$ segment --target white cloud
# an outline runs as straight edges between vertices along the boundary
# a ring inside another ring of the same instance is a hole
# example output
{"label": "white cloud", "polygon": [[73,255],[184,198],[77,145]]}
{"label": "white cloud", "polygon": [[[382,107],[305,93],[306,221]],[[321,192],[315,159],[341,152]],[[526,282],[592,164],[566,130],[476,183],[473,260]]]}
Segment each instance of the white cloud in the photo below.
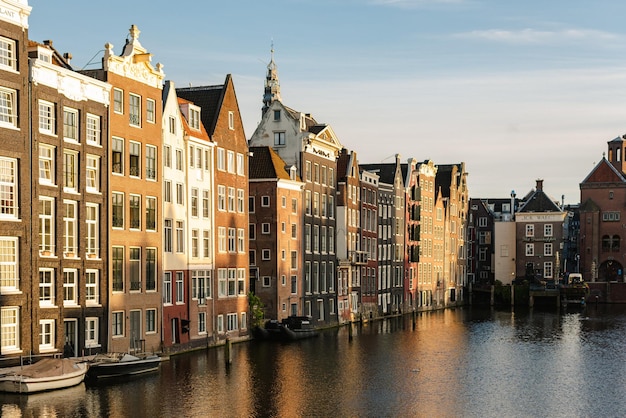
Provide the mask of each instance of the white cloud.
{"label": "white cloud", "polygon": [[620,36],[613,33],[602,31],[587,29],[540,30],[529,28],[519,30],[506,30],[500,29],[478,30],[453,34],[454,38],[482,40],[505,43],[529,44],[546,43],[576,42],[585,41],[612,41],[619,40]]}

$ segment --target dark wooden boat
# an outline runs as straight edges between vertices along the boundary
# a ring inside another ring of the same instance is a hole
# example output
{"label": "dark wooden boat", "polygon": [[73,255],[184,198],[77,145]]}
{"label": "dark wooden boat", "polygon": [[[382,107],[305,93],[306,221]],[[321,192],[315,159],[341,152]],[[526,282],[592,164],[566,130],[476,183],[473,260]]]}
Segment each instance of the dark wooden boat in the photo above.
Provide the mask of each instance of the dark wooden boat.
{"label": "dark wooden boat", "polygon": [[252,334],[255,339],[262,340],[279,340],[281,337],[281,333],[280,328],[283,326],[276,320],[269,320],[265,322],[264,326],[257,326],[252,328]]}
{"label": "dark wooden boat", "polygon": [[123,353],[110,353],[106,354],[98,354],[89,362],[89,366],[86,377],[87,380],[94,380],[136,375],[158,371],[160,366],[161,358],[156,355],[148,355],[143,357],[139,357]]}
{"label": "dark wooden boat", "polygon": [[283,320],[280,328],[282,339],[288,341],[310,338],[318,336],[318,330],[313,327],[310,317],[306,316],[291,316]]}
{"label": "dark wooden boat", "polygon": [[564,306],[573,305],[578,305],[583,306],[586,304],[586,300],[589,294],[589,287],[583,279],[581,274],[577,273],[572,273],[560,284],[559,288],[561,295],[561,299]]}

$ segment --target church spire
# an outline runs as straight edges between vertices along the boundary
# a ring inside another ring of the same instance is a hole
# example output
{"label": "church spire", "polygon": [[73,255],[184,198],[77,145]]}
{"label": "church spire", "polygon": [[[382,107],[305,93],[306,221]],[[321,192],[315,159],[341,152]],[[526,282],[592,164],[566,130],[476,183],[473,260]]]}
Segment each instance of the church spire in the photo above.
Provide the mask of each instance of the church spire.
{"label": "church spire", "polygon": [[277,66],[274,61],[274,52],[273,41],[272,43],[271,54],[271,58],[270,62],[267,67],[267,73],[265,82],[265,86],[263,98],[263,104],[262,113],[264,114],[272,103],[276,100],[281,101],[280,92],[280,84],[278,78]]}

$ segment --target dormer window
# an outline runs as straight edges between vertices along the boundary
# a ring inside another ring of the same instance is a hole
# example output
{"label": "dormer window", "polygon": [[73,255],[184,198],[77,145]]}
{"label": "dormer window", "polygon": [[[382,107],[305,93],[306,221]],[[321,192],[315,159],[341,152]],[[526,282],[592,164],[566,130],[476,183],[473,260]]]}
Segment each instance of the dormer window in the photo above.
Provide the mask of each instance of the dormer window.
{"label": "dormer window", "polygon": [[48,49],[40,48],[38,48],[37,54],[37,58],[42,61],[48,63],[52,61],[51,57],[52,55],[52,51]]}
{"label": "dormer window", "polygon": [[272,120],[276,121],[280,121],[281,117],[281,111],[279,110],[274,110],[274,119]]}
{"label": "dormer window", "polygon": [[199,130],[200,128],[199,124],[200,122],[200,110],[189,107],[189,126],[194,129]]}

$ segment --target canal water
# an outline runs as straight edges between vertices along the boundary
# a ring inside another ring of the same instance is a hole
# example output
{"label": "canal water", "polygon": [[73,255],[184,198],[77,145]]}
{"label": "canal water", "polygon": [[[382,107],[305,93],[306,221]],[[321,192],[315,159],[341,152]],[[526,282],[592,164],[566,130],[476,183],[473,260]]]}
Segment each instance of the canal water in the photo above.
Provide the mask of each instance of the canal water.
{"label": "canal water", "polygon": [[318,338],[291,343],[251,342],[233,345],[232,365],[226,366],[222,347],[179,355],[162,364],[160,373],[96,386],[80,386],[60,391],[28,396],[0,395],[2,417],[417,417],[626,417],[626,307],[601,306],[572,311],[536,310],[510,312],[466,307],[457,309],[384,320],[354,326],[351,339],[347,327],[325,331]]}

